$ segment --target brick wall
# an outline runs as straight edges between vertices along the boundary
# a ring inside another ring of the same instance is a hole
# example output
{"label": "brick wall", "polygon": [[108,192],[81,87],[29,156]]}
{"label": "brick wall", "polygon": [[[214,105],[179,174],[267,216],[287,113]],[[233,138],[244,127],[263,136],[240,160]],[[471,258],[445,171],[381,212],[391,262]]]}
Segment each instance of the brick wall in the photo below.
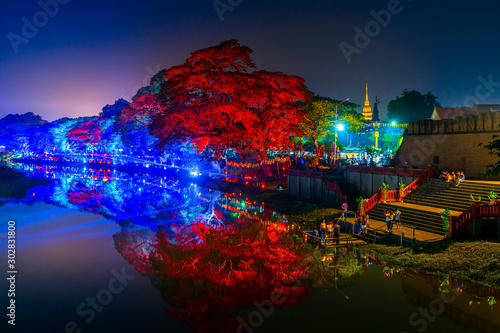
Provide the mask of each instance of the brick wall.
{"label": "brick wall", "polygon": [[479,173],[486,171],[486,165],[499,161],[498,157],[489,157],[487,149],[478,146],[479,142],[485,144],[491,141],[494,134],[500,135],[500,112],[486,112],[475,115],[464,115],[454,119],[432,120],[428,119],[411,122],[403,135],[404,139],[395,157],[396,164],[401,165],[406,161],[416,168],[424,168],[433,161],[433,156],[439,156],[438,171],[446,170],[451,171],[464,171],[467,179],[479,179]]}
{"label": "brick wall", "polygon": [[462,133],[405,135],[400,148],[396,156],[401,166],[406,161],[417,168],[423,168],[433,161],[433,156],[439,156],[438,172],[440,172],[445,169],[449,171],[464,171],[467,179],[479,179],[479,173],[486,171],[486,164],[495,163],[499,160],[496,156],[489,157],[487,149],[478,146],[479,142],[485,144],[491,141],[494,133],[490,132],[484,133]]}

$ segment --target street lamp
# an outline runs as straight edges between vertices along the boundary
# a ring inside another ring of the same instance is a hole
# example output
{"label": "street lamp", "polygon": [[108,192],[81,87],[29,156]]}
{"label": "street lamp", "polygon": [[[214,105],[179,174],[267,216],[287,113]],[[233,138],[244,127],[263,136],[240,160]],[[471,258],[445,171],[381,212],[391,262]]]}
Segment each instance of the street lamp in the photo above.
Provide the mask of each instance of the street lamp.
{"label": "street lamp", "polygon": [[351,98],[348,98],[346,99],[340,103],[336,105],[335,112],[335,125],[336,123],[335,130],[335,143],[334,160],[334,166],[336,162],[337,150],[337,130],[338,114],[337,109],[338,111],[338,106],[349,100]]}

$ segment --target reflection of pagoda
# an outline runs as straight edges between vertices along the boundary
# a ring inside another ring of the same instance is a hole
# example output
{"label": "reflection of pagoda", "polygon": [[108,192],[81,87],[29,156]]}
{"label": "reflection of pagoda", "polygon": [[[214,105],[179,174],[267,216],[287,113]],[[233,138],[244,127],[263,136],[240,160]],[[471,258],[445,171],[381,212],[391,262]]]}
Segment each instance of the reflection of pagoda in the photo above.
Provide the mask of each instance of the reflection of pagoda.
{"label": "reflection of pagoda", "polygon": [[368,97],[368,87],[366,83],[366,98],[362,113],[364,122],[365,121],[372,121],[372,111]]}

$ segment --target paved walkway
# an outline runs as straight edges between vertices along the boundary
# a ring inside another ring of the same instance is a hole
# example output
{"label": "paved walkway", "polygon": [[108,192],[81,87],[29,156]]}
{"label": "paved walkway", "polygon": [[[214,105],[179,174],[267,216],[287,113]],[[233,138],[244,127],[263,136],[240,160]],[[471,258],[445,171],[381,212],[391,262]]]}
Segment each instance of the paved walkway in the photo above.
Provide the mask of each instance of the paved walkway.
{"label": "paved walkway", "polygon": [[[413,204],[402,202],[388,202],[385,204],[391,205],[396,207],[400,207],[412,209],[429,212],[438,214],[443,211],[445,210],[441,208],[432,207],[421,205]],[[463,212],[458,211],[450,210],[450,215],[453,216],[457,216],[461,214]]]}
{"label": "paved walkway", "polygon": [[[445,238],[444,233],[440,234],[433,233],[408,227],[405,227],[403,221],[403,238],[410,242],[414,235],[417,241],[422,241],[431,242],[443,240]],[[379,232],[382,232],[387,229],[387,225],[385,221],[380,221],[369,218],[369,229],[378,229]],[[401,234],[401,228],[393,224],[393,234],[400,236]],[[353,217],[346,219],[350,223],[354,225],[355,221]]]}

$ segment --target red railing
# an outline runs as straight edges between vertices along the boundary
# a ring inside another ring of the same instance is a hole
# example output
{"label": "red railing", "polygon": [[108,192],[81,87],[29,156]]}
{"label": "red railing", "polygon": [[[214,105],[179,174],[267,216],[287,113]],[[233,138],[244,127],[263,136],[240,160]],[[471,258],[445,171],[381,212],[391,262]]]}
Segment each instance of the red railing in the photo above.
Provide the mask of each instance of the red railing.
{"label": "red railing", "polygon": [[466,228],[474,219],[478,219],[495,217],[500,218],[500,213],[499,204],[497,203],[492,205],[486,204],[477,204],[473,205],[466,210],[458,216],[450,216],[450,222],[448,234],[451,236],[455,235]]}
{"label": "red railing", "polygon": [[327,190],[335,191],[340,198],[341,198],[343,202],[348,203],[349,203],[349,196],[343,194],[337,182],[334,181],[329,183],[325,176],[324,181],[326,182],[326,186]]}
{"label": "red railing", "polygon": [[386,200],[387,201],[399,201],[399,191],[393,190],[389,191],[387,191]]}
{"label": "red railing", "polygon": [[498,204],[488,205],[484,204],[479,206],[479,217],[495,217],[499,216],[499,206]]}
{"label": "red railing", "polygon": [[[407,174],[415,174],[416,171],[419,171],[420,176],[407,186],[405,188],[401,196],[399,190],[392,190],[387,192],[385,200],[383,198],[382,192],[379,188],[375,194],[367,200],[363,201],[363,209],[365,213],[370,210],[376,205],[381,202],[386,201],[400,201],[413,190],[417,188],[421,184],[427,180],[433,177],[433,168],[429,167],[425,170],[405,169],[399,169],[396,167],[394,168],[385,168],[384,174],[391,174],[395,172],[401,176],[400,170],[409,170]],[[386,169],[394,169],[389,171]]]}
{"label": "red railing", "polygon": [[363,209],[364,213],[365,213],[370,210],[376,205],[380,202],[379,198],[381,195],[381,193],[377,192],[377,193],[372,196],[372,197],[368,199],[363,201]]}
{"label": "red railing", "polygon": [[410,193],[411,191],[415,189],[428,179],[432,178],[433,176],[433,169],[428,167],[422,175],[407,186],[405,188],[403,197],[404,197]]}

